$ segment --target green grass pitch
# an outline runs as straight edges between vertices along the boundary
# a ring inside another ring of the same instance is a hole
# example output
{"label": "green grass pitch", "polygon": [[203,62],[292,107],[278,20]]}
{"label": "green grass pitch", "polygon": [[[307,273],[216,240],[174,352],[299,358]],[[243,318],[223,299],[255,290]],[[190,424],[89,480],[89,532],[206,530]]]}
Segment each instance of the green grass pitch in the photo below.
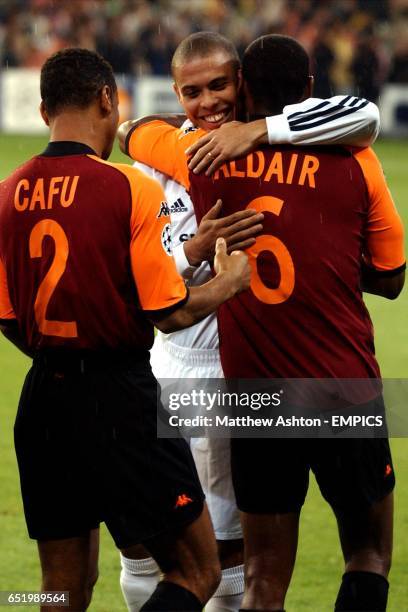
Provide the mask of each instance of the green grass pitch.
{"label": "green grass pitch", "polygon": [[[26,532],[20,495],[17,469],[12,440],[12,430],[20,389],[30,361],[2,338],[0,342],[0,551],[0,590],[38,590],[40,577],[39,565],[35,543],[29,540]],[[310,491],[302,514],[298,558],[287,601],[286,609],[295,612],[327,612],[332,609],[342,571],[342,560],[339,548],[335,521],[326,503],[322,499],[312,478]],[[368,295],[367,302],[375,326],[377,352],[384,378],[408,378],[408,295],[406,290],[394,303]],[[394,439],[392,444],[397,475],[395,526],[395,544],[389,604],[389,612],[400,612],[408,609],[408,582],[406,576],[408,561],[408,446],[406,439]],[[118,583],[119,573],[118,553],[103,526],[101,532],[100,574],[90,609],[94,612],[125,612],[125,608]],[[375,148],[381,160],[398,208],[408,226],[408,147],[406,141],[379,141]],[[30,136],[7,136],[0,134],[0,179],[29,157],[43,150],[46,138]],[[128,161],[116,148],[111,160]],[[10,610],[22,609],[12,606]]]}

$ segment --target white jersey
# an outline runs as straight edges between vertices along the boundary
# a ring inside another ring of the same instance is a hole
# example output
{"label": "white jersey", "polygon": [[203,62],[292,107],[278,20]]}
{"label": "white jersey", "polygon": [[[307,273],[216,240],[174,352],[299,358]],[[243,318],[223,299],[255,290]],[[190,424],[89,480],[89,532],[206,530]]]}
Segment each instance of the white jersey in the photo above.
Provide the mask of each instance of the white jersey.
{"label": "white jersey", "polygon": [[[364,99],[351,96],[336,96],[326,100],[310,98],[300,103],[286,106],[282,114],[266,118],[269,144],[295,144],[299,145],[322,144],[339,144],[359,146],[370,146],[377,138],[379,131],[379,112],[376,105]],[[205,262],[198,267],[190,266],[184,254],[184,242],[194,236],[197,230],[197,225],[192,202],[185,188],[166,175],[144,164],[136,162],[137,167],[160,182],[164,190],[170,211],[173,249],[173,253],[179,273],[185,278],[190,286],[202,284],[211,278],[210,266]],[[194,349],[217,349],[219,345],[216,315],[213,314],[192,327],[168,334],[161,334],[163,343],[168,341],[177,346]],[[187,120],[183,126],[186,129],[192,125]]]}
{"label": "white jersey", "polygon": [[[191,199],[183,186],[162,173],[144,164],[136,162],[134,166],[159,181],[165,193],[170,212],[171,226],[172,249],[178,271],[186,279],[188,286],[200,285],[208,281],[211,277],[211,271],[208,263],[204,262],[198,267],[190,266],[184,252],[184,242],[193,237],[197,230],[197,224]],[[212,314],[200,322],[186,329],[166,334],[159,332],[162,343],[168,341],[183,348],[206,349],[218,349],[218,331],[216,315]]]}

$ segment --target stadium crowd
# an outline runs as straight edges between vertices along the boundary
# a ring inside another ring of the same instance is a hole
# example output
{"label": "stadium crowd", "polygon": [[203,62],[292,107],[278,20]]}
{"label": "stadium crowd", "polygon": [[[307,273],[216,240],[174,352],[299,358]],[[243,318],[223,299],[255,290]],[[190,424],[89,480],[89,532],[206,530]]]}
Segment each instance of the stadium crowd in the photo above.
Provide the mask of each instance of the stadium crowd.
{"label": "stadium crowd", "polygon": [[4,67],[40,67],[47,56],[53,52],[68,46],[79,46],[100,51],[109,61],[116,72],[140,76],[148,74],[167,75],[172,54],[180,41],[190,33],[201,30],[210,30],[222,33],[233,41],[241,54],[251,40],[265,33],[279,33],[295,37],[306,49],[313,58],[316,81],[315,96],[325,97],[338,93],[354,93],[372,100],[377,100],[381,86],[386,82],[408,83],[408,0],[257,0],[111,0],[0,0],[0,64]]}

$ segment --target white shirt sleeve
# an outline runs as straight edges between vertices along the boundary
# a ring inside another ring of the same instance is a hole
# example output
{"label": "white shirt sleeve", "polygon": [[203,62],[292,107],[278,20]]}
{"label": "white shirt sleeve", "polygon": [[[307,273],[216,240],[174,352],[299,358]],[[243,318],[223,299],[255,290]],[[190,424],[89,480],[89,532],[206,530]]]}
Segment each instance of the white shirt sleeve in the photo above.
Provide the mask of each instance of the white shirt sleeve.
{"label": "white shirt sleeve", "polygon": [[180,243],[172,249],[173,257],[175,261],[177,270],[182,277],[187,281],[191,279],[194,273],[197,269],[197,267],[190,264],[185,254],[184,247],[184,243]]}
{"label": "white shirt sleeve", "polygon": [[362,147],[373,145],[378,135],[380,127],[379,109],[375,104],[364,99],[348,95],[349,96],[335,96],[326,100],[315,98],[309,98],[302,102],[284,107],[282,115],[266,117],[268,133],[268,139],[270,144],[284,143],[305,145],[310,144],[331,144],[352,145]]}

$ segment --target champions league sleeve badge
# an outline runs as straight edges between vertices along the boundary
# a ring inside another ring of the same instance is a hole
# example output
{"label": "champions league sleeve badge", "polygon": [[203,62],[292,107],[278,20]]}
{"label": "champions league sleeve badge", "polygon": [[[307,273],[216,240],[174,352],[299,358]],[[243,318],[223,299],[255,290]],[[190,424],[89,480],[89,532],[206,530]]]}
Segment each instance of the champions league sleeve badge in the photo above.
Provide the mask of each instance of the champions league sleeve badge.
{"label": "champions league sleeve badge", "polygon": [[167,223],[162,230],[161,239],[162,246],[164,250],[167,255],[172,256],[172,249],[171,228],[171,224]]}

